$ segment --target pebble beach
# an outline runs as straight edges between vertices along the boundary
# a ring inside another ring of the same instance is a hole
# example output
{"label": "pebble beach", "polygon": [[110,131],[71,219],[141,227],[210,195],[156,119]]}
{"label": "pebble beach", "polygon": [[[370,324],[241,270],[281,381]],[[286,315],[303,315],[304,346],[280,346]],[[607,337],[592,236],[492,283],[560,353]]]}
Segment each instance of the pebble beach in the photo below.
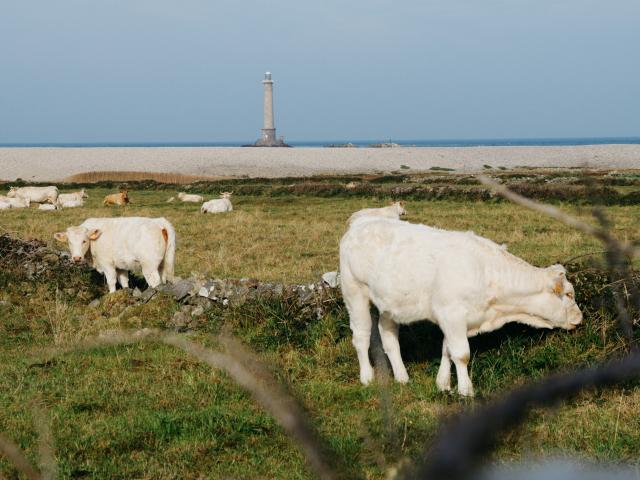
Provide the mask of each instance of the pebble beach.
{"label": "pebble beach", "polygon": [[64,181],[73,175],[97,171],[122,172],[154,172],[217,177],[300,177],[323,174],[381,173],[399,171],[416,173],[447,168],[460,173],[480,172],[488,166],[509,169],[522,167],[545,168],[640,169],[640,145],[612,144],[586,146],[510,146],[488,147],[420,147],[376,148],[247,148],[225,147],[94,147],[90,148],[58,147],[0,148],[0,180],[13,181],[19,178],[29,181]]}

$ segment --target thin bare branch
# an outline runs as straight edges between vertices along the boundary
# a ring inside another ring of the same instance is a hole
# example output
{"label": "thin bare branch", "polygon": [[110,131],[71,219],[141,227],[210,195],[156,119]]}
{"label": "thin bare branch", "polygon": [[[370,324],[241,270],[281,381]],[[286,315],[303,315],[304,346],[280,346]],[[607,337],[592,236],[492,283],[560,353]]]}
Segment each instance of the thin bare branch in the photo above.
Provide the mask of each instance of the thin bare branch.
{"label": "thin bare branch", "polygon": [[41,478],[44,480],[54,480],[56,477],[57,467],[55,458],[54,441],[50,425],[50,420],[44,412],[39,406],[34,406],[33,411],[33,420],[38,436],[39,464],[41,471]]}
{"label": "thin bare branch", "polygon": [[215,341],[227,349],[224,353],[204,347],[177,334],[165,333],[152,329],[145,329],[138,332],[114,331],[91,338],[66,348],[48,350],[48,354],[54,356],[74,351],[135,343],[141,341],[158,341],[180,349],[212,367],[223,370],[238,384],[253,395],[254,399],[277,420],[287,434],[302,451],[309,465],[320,479],[327,480],[338,478],[327,458],[336,458],[323,442],[309,421],[308,417],[298,403],[273,376],[267,366],[252,352],[235,339],[225,336],[213,337]]}
{"label": "thin bare branch", "polygon": [[0,434],[0,454],[5,456],[9,461],[17,470],[25,475],[29,480],[42,480],[43,478],[41,474],[38,470],[27,458],[25,454],[14,442]]}
{"label": "thin bare branch", "polygon": [[640,249],[627,242],[619,241],[610,234],[608,229],[600,226],[596,226],[582,221],[571,215],[565,213],[556,207],[538,202],[522,196],[510,190],[505,186],[496,182],[488,177],[480,174],[478,178],[481,183],[507,199],[517,204],[551,217],[566,225],[598,238],[608,245],[615,244],[622,253],[631,257],[640,257]]}
{"label": "thin bare branch", "polygon": [[455,422],[444,428],[429,450],[425,452],[422,464],[414,471],[406,470],[402,478],[438,479],[457,480],[467,478],[496,445],[500,434],[521,423],[532,408],[551,406],[573,397],[586,389],[616,386],[640,376],[640,355],[632,355],[623,359],[576,371],[548,376],[541,381],[523,386],[496,400],[458,418]]}

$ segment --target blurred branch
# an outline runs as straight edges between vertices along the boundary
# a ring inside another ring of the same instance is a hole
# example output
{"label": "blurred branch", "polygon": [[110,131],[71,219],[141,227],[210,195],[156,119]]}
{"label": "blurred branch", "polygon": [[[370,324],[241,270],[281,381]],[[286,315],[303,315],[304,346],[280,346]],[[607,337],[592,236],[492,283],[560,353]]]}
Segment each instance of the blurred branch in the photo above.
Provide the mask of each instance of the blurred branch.
{"label": "blurred branch", "polygon": [[338,478],[328,459],[337,457],[322,441],[303,410],[298,403],[275,378],[263,361],[238,341],[230,337],[224,336],[212,337],[216,342],[226,348],[224,353],[204,347],[177,334],[165,333],[152,329],[144,329],[136,332],[114,331],[88,339],[66,348],[48,350],[49,354],[54,356],[80,350],[85,350],[107,346],[115,346],[135,343],[141,341],[154,341],[163,343],[182,350],[214,368],[223,370],[240,386],[251,393],[255,400],[276,419],[296,446],[301,449],[309,465],[318,477],[324,480]]}
{"label": "blurred branch", "polygon": [[615,238],[609,233],[609,229],[605,227],[592,225],[563,212],[559,209],[553,206],[535,201],[522,196],[510,190],[505,186],[496,182],[488,177],[480,174],[478,178],[480,182],[505,198],[515,203],[530,209],[554,218],[562,223],[599,239],[609,246],[613,244],[623,253],[631,257],[640,257],[640,251],[637,247],[627,242],[620,241]]}
{"label": "blurred branch", "polygon": [[39,465],[42,472],[41,475],[42,480],[55,480],[57,470],[54,449],[54,441],[49,419],[40,407],[34,405],[33,410],[33,420],[38,436]]}
{"label": "blurred branch", "polygon": [[562,374],[551,375],[541,381],[518,388],[500,399],[461,416],[453,423],[443,428],[430,449],[424,453],[422,462],[416,469],[404,472],[403,478],[460,480],[468,477],[482,460],[495,448],[500,434],[521,423],[530,409],[537,407],[548,407],[573,397],[585,389],[608,387],[624,383],[640,375],[640,355],[632,355],[623,359],[606,363],[595,367]]}
{"label": "blurred branch", "polygon": [[27,458],[25,454],[14,442],[0,434],[0,454],[4,455],[15,468],[26,476],[29,480],[42,480],[43,478],[38,470],[31,463]]}

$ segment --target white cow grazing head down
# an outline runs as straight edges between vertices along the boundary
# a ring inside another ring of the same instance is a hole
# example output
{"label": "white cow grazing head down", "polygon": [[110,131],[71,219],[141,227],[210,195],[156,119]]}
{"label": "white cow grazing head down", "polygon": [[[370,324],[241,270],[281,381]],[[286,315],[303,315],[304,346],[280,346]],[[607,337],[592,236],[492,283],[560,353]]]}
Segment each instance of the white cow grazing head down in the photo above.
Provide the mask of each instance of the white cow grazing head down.
{"label": "white cow grazing head down", "polygon": [[441,362],[436,381],[441,390],[450,390],[450,361],[456,365],[459,394],[473,396],[473,388],[467,370],[470,355],[468,337],[497,329],[509,322],[518,322],[540,328],[556,328],[573,329],[582,322],[582,314],[574,299],[574,290],[562,266],[556,265],[546,268],[537,268],[507,252],[505,247],[469,232],[448,231],[377,216],[363,216],[352,221],[340,244],[340,271],[343,296],[349,313],[354,345],[358,354],[361,382],[367,385],[374,377],[368,354],[372,323],[369,311],[371,301],[380,312],[379,329],[384,349],[391,363],[395,379],[405,383],[409,378],[401,358],[398,337],[399,325],[427,319],[437,324],[444,334]]}

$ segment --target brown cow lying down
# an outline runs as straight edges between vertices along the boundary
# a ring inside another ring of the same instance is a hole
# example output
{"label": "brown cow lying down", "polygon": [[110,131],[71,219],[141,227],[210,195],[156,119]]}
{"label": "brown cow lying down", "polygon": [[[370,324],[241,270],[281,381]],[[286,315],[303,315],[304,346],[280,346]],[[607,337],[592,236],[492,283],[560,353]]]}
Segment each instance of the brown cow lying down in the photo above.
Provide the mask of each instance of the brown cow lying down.
{"label": "brown cow lying down", "polygon": [[107,206],[108,205],[118,205],[123,206],[131,202],[128,196],[128,190],[124,190],[116,194],[112,194],[108,195],[104,198],[103,205]]}

